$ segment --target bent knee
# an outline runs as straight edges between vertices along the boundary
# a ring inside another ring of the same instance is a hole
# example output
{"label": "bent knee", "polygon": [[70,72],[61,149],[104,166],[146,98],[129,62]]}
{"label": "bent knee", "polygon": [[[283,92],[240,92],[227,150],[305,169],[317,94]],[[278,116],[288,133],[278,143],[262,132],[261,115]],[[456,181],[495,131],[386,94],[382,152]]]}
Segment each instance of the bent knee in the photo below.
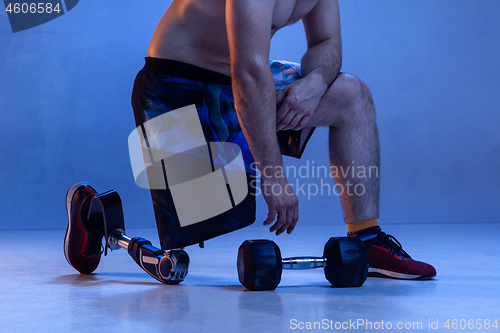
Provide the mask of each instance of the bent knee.
{"label": "bent knee", "polygon": [[343,114],[349,119],[358,121],[362,118],[369,121],[375,121],[375,112],[373,106],[373,101],[371,93],[369,89],[365,83],[357,77],[351,74],[342,73],[328,90],[329,97],[336,101],[346,112]]}
{"label": "bent knee", "polygon": [[326,95],[341,104],[351,106],[357,103],[373,104],[372,96],[370,91],[366,84],[361,80],[357,77],[351,74],[341,73],[331,87],[327,90]]}
{"label": "bent knee", "polygon": [[360,102],[364,104],[373,104],[373,101],[371,93],[367,85],[360,79],[352,74],[342,73],[339,78],[342,78],[344,82],[345,88],[348,92],[346,95],[349,99],[351,103],[358,103]]}

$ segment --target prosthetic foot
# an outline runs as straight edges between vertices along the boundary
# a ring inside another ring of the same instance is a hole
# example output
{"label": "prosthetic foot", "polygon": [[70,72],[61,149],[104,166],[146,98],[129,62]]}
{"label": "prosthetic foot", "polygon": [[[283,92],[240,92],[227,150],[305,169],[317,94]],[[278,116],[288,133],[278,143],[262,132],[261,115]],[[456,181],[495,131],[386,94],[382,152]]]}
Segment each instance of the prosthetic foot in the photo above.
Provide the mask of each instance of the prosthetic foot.
{"label": "prosthetic foot", "polygon": [[[122,248],[126,249],[129,254],[140,267],[155,279],[163,283],[170,284],[177,284],[183,281],[188,272],[189,261],[189,257],[183,249],[165,251],[152,246],[151,242],[143,238],[139,237],[129,238],[125,232],[124,221],[121,200],[117,192],[113,190],[104,193],[98,194],[93,191],[89,192],[89,194],[81,204],[82,212],[89,212],[81,215],[82,224],[88,228],[99,229],[103,231],[106,242],[105,255],[108,248],[112,251]],[[82,273],[89,273],[87,270],[83,272],[68,260],[70,264]],[[67,237],[65,244],[65,254],[66,252],[66,243],[73,241]],[[89,184],[80,183],[87,188],[91,188]],[[80,241],[76,237],[73,237],[76,244]],[[94,265],[94,269],[98,266]]]}
{"label": "prosthetic foot", "polygon": [[154,278],[160,282],[168,284],[177,284],[183,281],[188,272],[189,258],[187,254],[183,249],[175,250],[165,251],[152,246],[151,242],[143,238],[139,237],[130,238],[124,234],[124,230],[115,229],[108,238],[108,243],[128,250],[128,253],[141,268]]}

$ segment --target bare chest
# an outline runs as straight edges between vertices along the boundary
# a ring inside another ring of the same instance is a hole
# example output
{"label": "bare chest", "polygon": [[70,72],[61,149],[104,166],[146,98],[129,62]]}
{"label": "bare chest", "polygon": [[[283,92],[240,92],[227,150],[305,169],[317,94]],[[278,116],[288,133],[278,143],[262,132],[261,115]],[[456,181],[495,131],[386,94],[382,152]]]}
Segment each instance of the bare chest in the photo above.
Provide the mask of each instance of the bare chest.
{"label": "bare chest", "polygon": [[274,32],[284,27],[292,24],[296,22],[301,19],[311,11],[314,7],[317,4],[318,0],[278,0],[275,7],[273,14],[272,28],[273,32]]}

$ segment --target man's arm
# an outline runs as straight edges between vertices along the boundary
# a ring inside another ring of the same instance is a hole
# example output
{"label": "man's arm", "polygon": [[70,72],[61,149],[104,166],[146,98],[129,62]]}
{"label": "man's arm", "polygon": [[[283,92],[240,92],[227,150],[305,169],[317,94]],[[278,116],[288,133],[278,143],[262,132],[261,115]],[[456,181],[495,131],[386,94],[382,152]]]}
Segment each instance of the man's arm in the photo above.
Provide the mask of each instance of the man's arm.
{"label": "man's arm", "polygon": [[302,19],[307,40],[308,49],[301,60],[302,72],[304,76],[313,75],[320,75],[323,79],[326,86],[328,86],[333,82],[340,71],[342,62],[341,32],[339,7],[338,0],[319,0],[315,8]]}
{"label": "man's arm", "polygon": [[[285,231],[292,232],[298,218],[298,201],[282,172],[280,177],[275,177],[282,165],[282,159],[276,137],[276,98],[274,81],[270,70],[269,61],[270,44],[273,12],[276,0],[226,0],[226,21],[230,55],[230,65],[235,105],[240,124],[253,156],[257,163],[261,176],[262,193],[269,208],[269,214],[264,224],[271,224],[278,213],[277,221],[271,228],[271,232],[276,231],[277,235]],[[280,195],[273,194],[272,188]]]}
{"label": "man's arm", "polygon": [[304,78],[293,83],[278,93],[277,100],[284,101],[277,114],[277,130],[283,130],[292,129],[297,130],[306,126],[307,122],[317,107],[322,96],[335,79],[341,69],[342,57],[340,27],[340,17],[338,0],[319,0],[316,6],[302,19],[306,35],[308,49],[301,60],[302,73]]}

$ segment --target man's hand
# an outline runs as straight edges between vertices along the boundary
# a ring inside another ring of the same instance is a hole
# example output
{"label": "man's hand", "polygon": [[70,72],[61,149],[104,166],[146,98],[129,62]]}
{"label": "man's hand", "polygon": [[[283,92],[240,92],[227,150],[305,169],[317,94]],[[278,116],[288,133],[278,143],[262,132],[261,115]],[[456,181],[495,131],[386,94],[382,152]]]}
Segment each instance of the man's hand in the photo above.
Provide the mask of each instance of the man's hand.
{"label": "man's hand", "polygon": [[289,129],[298,130],[305,127],[309,119],[318,106],[321,98],[327,89],[327,85],[320,74],[310,73],[310,74],[296,81],[279,91],[276,96],[277,103],[283,102],[277,113],[277,120],[276,131]]}
{"label": "man's hand", "polygon": [[270,229],[271,233],[275,231],[277,236],[285,231],[289,234],[291,234],[295,227],[299,217],[298,208],[298,200],[293,190],[285,177],[262,177],[261,184],[262,193],[269,209],[268,218],[264,221],[264,225],[271,225],[275,219],[277,214],[278,216],[274,225]]}

